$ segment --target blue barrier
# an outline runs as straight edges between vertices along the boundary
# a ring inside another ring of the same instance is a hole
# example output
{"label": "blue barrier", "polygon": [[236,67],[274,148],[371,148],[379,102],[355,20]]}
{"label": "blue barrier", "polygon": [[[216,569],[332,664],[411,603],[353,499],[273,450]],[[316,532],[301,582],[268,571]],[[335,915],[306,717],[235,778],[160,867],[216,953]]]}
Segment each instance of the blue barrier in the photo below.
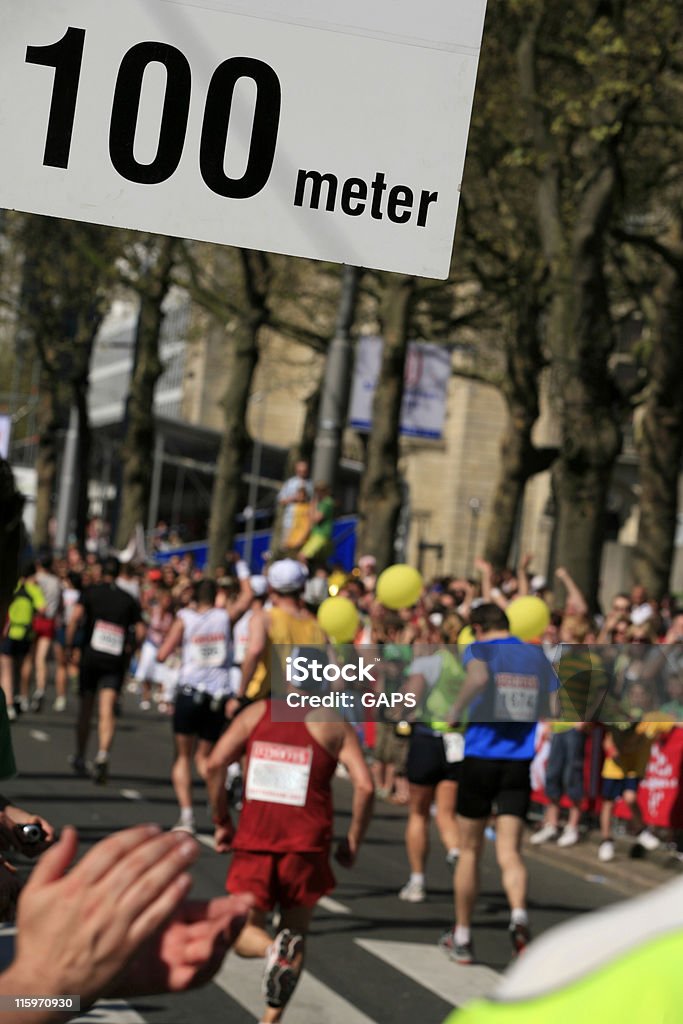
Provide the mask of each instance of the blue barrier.
{"label": "blue barrier", "polygon": [[[354,565],[358,516],[339,517],[335,522],[333,528],[333,551],[330,562],[341,567],[345,571],[350,571]],[[192,555],[196,568],[203,569],[206,565],[208,558],[208,541],[198,541],[155,553],[154,561],[163,564],[175,556]],[[259,530],[252,533],[250,568],[253,573],[262,573],[265,555],[270,550],[272,530]],[[245,554],[247,538],[245,534],[239,534],[235,539],[234,548],[242,558]]]}

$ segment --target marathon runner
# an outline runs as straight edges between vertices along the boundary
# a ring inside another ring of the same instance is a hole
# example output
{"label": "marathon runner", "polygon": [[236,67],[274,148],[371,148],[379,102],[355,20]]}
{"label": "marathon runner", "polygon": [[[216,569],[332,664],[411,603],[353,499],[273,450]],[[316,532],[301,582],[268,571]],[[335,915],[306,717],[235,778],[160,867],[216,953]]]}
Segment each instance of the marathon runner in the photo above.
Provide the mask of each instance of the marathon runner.
{"label": "marathon runner", "polygon": [[326,637],[315,616],[306,608],[303,597],[308,575],[307,569],[299,562],[293,559],[283,559],[273,563],[267,572],[270,608],[255,606],[249,622],[246,644],[241,664],[242,673],[239,692],[228,702],[227,711],[231,717],[239,710],[245,699],[252,700],[269,697],[271,688],[272,645],[284,648],[293,645],[325,645]]}
{"label": "marathon runner", "polygon": [[[417,656],[407,670],[408,680],[401,689],[417,698],[419,709],[412,715],[413,721],[406,768],[410,792],[410,803],[405,838],[411,877],[399,893],[399,899],[416,903],[426,899],[425,868],[429,847],[430,812],[432,803],[436,804],[436,824],[446,851],[447,863],[454,869],[459,855],[459,836],[455,811],[464,747],[462,733],[449,728],[447,718],[464,680],[464,671],[459,661],[447,644],[448,637],[442,631],[440,626],[430,622],[426,652]],[[444,645],[435,650],[435,644]]]}
{"label": "marathon runner", "polygon": [[105,784],[107,780],[110,751],[115,731],[115,706],[123,685],[127,663],[126,645],[129,629],[134,628],[137,645],[143,642],[146,630],[141,618],[140,604],[129,594],[115,584],[119,571],[119,561],[114,557],[108,557],[102,565],[102,581],[85,589],[73,610],[66,632],[66,657],[69,662],[78,626],[82,621],[85,626],[85,642],[80,663],[79,686],[79,709],[76,732],[76,754],[71,760],[74,771],[80,775],[87,775],[85,758],[95,697],[99,690],[98,717],[98,752],[95,760],[93,777],[96,784]]}
{"label": "marathon runner", "polygon": [[[337,846],[335,857],[342,866],[352,868],[372,813],[374,786],[353,727],[332,710],[291,711],[283,700],[257,700],[238,715],[217,744],[209,760],[207,780],[215,828],[215,844],[218,852],[234,851],[225,886],[231,894],[253,893],[255,905],[234,949],[240,957],[265,958],[263,990],[267,1005],[262,1022],[279,1022],[303,969],[305,936],[317,901],[336,886],[329,862],[333,825],[331,782],[339,761],[345,766],[354,789],[351,819],[347,835]],[[246,754],[244,805],[236,832],[231,821],[224,784],[226,767]],[[266,915],[276,907],[281,911],[281,930],[273,940],[266,929]],[[302,692],[291,685],[288,692]]]}
{"label": "marathon runner", "polygon": [[472,611],[470,623],[476,639],[465,651],[466,680],[449,716],[452,724],[460,722],[468,705],[470,712],[457,804],[460,856],[455,875],[456,926],[445,933],[438,945],[458,963],[471,963],[474,957],[471,936],[471,919],[477,895],[479,866],[486,825],[495,804],[496,811],[496,854],[511,912],[510,933],[515,953],[520,952],[530,940],[526,902],[527,876],[520,849],[530,798],[530,763],[533,758],[536,727],[538,719],[559,716],[558,678],[540,646],[525,644],[510,634],[508,617],[497,604],[481,604]]}
{"label": "marathon runner", "polygon": [[192,796],[192,757],[202,780],[206,777],[207,758],[225,726],[225,707],[229,691],[232,656],[232,624],[249,608],[252,598],[248,566],[243,561],[236,564],[236,573],[240,582],[240,593],[229,609],[215,607],[218,586],[213,579],[205,579],[198,584],[196,592],[196,607],[181,608],[157,653],[157,663],[162,664],[176,648],[182,645],[180,676],[174,705],[173,724],[176,756],[172,771],[172,780],[180,810],[180,816],[175,828],[192,833],[196,832]]}

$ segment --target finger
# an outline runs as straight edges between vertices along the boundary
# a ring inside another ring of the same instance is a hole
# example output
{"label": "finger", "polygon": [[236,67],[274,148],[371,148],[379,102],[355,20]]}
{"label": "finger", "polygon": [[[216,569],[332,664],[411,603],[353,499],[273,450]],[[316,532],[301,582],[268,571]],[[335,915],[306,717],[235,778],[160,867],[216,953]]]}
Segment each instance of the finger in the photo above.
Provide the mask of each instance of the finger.
{"label": "finger", "polygon": [[[130,923],[143,914],[166,889],[176,881],[199,856],[200,850],[199,845],[185,833],[167,833],[148,843],[130,857],[128,862],[107,877],[107,900],[115,896],[117,914]],[[116,879],[110,889],[109,878]],[[175,909],[178,903],[176,899],[171,909]]]}
{"label": "finger", "polygon": [[144,825],[135,827],[118,832],[98,843],[83,859],[74,870],[73,874],[74,880],[87,885],[95,883],[106,875],[130,853],[152,838],[159,835],[161,830],[155,825]]}
{"label": "finger", "polygon": [[144,907],[133,919],[126,932],[126,944],[131,951],[135,950],[170,917],[182,902],[192,886],[192,877],[186,873],[175,878],[160,891],[152,901],[148,901]]}
{"label": "finger", "polygon": [[205,919],[212,920],[222,919],[226,914],[235,913],[247,913],[254,906],[255,898],[251,893],[246,893],[215,898],[208,901],[187,901],[181,909],[183,919],[189,923]]}
{"label": "finger", "polygon": [[49,884],[63,877],[75,858],[78,846],[78,834],[72,826],[66,826],[63,830],[59,841],[43,854],[33,870],[26,888],[30,890]]}
{"label": "finger", "polygon": [[55,838],[55,829],[50,823],[41,817],[36,819],[45,833],[45,843],[52,843]]}

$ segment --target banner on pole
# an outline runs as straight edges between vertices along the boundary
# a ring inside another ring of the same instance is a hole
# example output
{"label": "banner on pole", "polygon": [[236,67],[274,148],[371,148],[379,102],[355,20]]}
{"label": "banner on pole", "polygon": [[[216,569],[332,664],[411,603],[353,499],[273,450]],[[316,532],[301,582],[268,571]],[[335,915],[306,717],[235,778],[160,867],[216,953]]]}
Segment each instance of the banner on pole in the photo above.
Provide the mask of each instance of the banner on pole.
{"label": "banner on pole", "polygon": [[[437,440],[442,437],[446,410],[448,384],[451,374],[451,352],[447,347],[415,340],[408,345],[400,423],[401,435]],[[349,413],[350,427],[368,433],[372,426],[372,407],[381,365],[383,340],[380,336],[365,336],[360,338],[357,345]]]}

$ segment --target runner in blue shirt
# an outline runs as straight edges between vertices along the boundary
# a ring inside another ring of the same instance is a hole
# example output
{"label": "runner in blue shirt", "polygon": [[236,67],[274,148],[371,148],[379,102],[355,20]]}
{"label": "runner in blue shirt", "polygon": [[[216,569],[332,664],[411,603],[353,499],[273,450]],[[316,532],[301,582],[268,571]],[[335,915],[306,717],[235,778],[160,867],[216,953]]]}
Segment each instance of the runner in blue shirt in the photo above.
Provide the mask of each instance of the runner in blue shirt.
{"label": "runner in blue shirt", "polygon": [[471,920],[478,889],[478,867],[483,845],[485,827],[494,806],[497,812],[496,854],[511,912],[510,933],[514,951],[518,954],[530,940],[526,904],[527,872],[520,853],[524,824],[530,801],[530,763],[534,755],[536,725],[540,718],[557,717],[559,680],[540,647],[529,645],[510,635],[507,615],[497,604],[483,604],[474,609],[469,623],[477,640],[465,651],[466,680],[451,711],[452,724],[461,720],[465,708],[469,707],[469,723],[465,738],[465,758],[462,765],[457,810],[461,852],[455,877],[456,924],[441,939],[439,945],[457,963],[472,963]]}

